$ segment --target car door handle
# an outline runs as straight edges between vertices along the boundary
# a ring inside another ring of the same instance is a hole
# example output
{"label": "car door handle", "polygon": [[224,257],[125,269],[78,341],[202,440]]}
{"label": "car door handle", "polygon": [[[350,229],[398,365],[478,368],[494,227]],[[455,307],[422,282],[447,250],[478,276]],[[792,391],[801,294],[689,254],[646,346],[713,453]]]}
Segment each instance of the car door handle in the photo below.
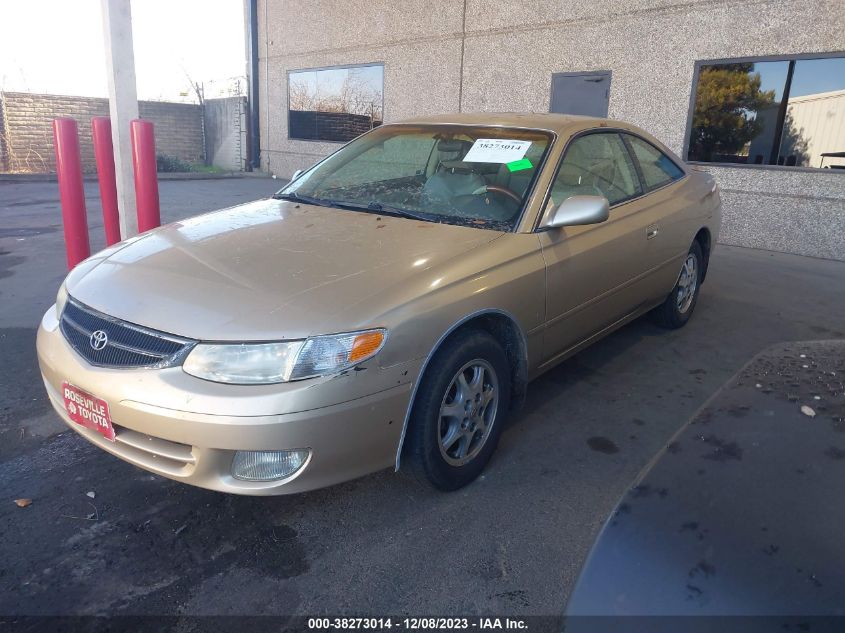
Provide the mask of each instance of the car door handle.
{"label": "car door handle", "polygon": [[656,225],[652,225],[647,228],[647,239],[651,239],[655,238],[658,234],[660,228]]}

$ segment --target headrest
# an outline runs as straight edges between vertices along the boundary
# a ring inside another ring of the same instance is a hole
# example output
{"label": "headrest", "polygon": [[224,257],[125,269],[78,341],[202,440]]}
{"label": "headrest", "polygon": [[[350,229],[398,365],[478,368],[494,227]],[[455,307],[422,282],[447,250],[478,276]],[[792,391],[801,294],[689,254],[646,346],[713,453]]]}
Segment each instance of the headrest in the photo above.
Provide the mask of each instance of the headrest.
{"label": "headrest", "polygon": [[440,139],[437,144],[437,148],[439,152],[458,152],[463,150],[465,145],[463,141],[451,139]]}
{"label": "headrest", "polygon": [[584,171],[570,164],[564,162],[561,166],[558,176],[558,181],[565,186],[570,187],[576,187],[584,184]]}

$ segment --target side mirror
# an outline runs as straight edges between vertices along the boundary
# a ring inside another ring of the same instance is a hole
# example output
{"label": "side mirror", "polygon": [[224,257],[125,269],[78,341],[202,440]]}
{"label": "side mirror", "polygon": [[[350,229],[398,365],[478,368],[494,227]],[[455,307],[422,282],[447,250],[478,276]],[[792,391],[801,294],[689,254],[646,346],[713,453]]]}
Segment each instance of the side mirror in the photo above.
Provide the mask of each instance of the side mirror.
{"label": "side mirror", "polygon": [[609,218],[609,202],[604,196],[576,195],[566,199],[552,212],[550,218],[543,224],[544,228],[554,228],[602,223]]}
{"label": "side mirror", "polygon": [[303,170],[301,169],[297,169],[293,174],[290,181],[291,182],[295,181],[303,172]]}

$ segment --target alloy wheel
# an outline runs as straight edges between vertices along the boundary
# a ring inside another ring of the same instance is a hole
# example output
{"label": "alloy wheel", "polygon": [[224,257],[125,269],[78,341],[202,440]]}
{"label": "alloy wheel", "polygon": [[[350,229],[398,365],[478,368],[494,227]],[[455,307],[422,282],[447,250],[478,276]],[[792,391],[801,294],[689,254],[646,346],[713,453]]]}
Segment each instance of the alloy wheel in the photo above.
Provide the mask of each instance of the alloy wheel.
{"label": "alloy wheel", "polygon": [[678,291],[676,299],[676,305],[679,313],[684,314],[690,309],[697,290],[698,282],[698,261],[696,257],[693,253],[689,253],[687,258],[683,266],[678,282]]}
{"label": "alloy wheel", "polygon": [[460,466],[466,464],[479,454],[490,435],[496,416],[499,399],[499,387],[497,375],[491,364],[482,359],[476,359],[467,363],[455,374],[446,391],[440,407],[438,426],[438,441],[441,454],[445,461],[452,466]]}

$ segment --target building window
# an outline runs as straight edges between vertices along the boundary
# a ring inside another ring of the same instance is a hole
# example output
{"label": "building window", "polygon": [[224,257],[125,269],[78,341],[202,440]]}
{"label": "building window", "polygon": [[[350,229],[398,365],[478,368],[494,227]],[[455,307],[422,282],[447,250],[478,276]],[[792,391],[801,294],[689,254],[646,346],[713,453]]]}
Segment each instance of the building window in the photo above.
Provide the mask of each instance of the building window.
{"label": "building window", "polygon": [[378,64],[290,71],[288,75],[289,123],[289,138],[294,139],[341,142],[346,142],[382,124],[383,120],[383,64]]}
{"label": "building window", "polygon": [[742,60],[698,64],[687,156],[688,161],[753,165],[776,165],[793,167],[845,169],[845,56],[819,58],[792,58],[769,60]]}

